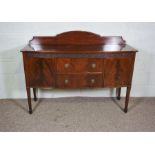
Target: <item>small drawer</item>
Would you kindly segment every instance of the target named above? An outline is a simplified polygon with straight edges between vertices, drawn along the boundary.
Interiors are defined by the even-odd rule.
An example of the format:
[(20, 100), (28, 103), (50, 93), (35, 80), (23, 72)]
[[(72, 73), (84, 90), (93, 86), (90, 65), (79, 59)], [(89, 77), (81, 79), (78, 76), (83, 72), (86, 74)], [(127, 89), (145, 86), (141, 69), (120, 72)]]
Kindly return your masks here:
[(71, 59), (67, 58), (60, 59), (58, 58), (56, 62), (57, 66), (57, 73), (71, 73), (88, 72), (102, 72), (103, 68), (102, 70), (103, 66), (102, 59), (93, 59), (95, 58), (91, 59), (81, 58), (80, 59), (74, 58)]
[(60, 88), (91, 88), (89, 87), (101, 88), (103, 85), (103, 78), (102, 74), (90, 74), (82, 75), (78, 74), (78, 75), (73, 74), (75, 75), (71, 75), (67, 74), (69, 75), (57, 75), (57, 87)]

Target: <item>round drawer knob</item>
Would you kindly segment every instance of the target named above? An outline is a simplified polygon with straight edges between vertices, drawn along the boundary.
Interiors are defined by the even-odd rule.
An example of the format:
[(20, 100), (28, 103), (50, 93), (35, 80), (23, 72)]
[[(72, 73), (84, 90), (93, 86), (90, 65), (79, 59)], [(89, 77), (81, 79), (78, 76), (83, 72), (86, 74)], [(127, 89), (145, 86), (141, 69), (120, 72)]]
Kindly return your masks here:
[(96, 68), (96, 64), (94, 63), (93, 62), (91, 66), (93, 67), (91, 68)]
[(66, 69), (70, 66), (69, 65), (68, 63), (64, 65), (65, 70)]
[(65, 84), (68, 84), (69, 82), (68, 78), (67, 80), (66, 78), (64, 81)]
[(94, 84), (95, 83), (95, 79), (91, 79), (91, 83)]

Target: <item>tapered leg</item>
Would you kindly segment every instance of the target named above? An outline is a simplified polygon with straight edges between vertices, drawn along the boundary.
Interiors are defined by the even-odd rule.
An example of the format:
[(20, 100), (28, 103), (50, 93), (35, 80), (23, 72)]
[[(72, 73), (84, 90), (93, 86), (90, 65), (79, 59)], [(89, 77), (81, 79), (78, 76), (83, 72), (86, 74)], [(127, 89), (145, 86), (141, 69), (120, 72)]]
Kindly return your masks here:
[(37, 101), (36, 90), (36, 88), (33, 88), (34, 100), (35, 101)]
[(26, 89), (27, 91), (28, 103), (29, 109), (29, 113), (32, 114), (32, 110), (31, 99), (31, 95), (30, 88), (27, 87)]
[(128, 86), (127, 89), (126, 94), (125, 105), (124, 112), (127, 113), (128, 109), (128, 105), (130, 94), (131, 86)]
[(117, 98), (116, 96), (117, 100), (120, 100), (121, 98), (121, 88), (122, 87), (116, 89)]

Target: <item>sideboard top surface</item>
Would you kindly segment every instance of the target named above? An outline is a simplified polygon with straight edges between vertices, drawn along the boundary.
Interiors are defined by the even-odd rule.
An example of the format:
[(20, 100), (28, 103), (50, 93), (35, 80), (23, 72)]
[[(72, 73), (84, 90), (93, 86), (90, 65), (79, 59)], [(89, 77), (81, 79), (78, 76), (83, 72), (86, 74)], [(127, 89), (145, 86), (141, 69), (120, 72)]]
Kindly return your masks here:
[(80, 53), (90, 53), (113, 52), (137, 52), (137, 50), (130, 46), (126, 44), (126, 41), (120, 36), (101, 36), (97, 34), (91, 32), (79, 31), (68, 31), (70, 32), (65, 32), (57, 35), (55, 36), (40, 36), (32, 37), (34, 38), (28, 42), (30, 43), (26, 45), (21, 51), (22, 52), (35, 52), (54, 53)]

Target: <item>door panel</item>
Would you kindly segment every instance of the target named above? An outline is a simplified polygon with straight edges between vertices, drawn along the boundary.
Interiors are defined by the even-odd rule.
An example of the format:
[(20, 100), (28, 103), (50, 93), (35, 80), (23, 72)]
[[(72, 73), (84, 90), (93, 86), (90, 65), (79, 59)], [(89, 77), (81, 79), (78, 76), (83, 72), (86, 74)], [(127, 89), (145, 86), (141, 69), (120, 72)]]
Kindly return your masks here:
[(50, 58), (34, 58), (36, 57), (25, 56), (24, 59), (25, 70), (28, 80), (28, 82), (29, 86), (34, 87), (50, 87), (54, 86), (55, 82), (54, 73), (54, 59)]
[(133, 71), (134, 57), (129, 57), (125, 58), (106, 58), (104, 61), (105, 70), (104, 73), (104, 86), (106, 87), (110, 87), (125, 86), (129, 85), (131, 82), (132, 73)]

